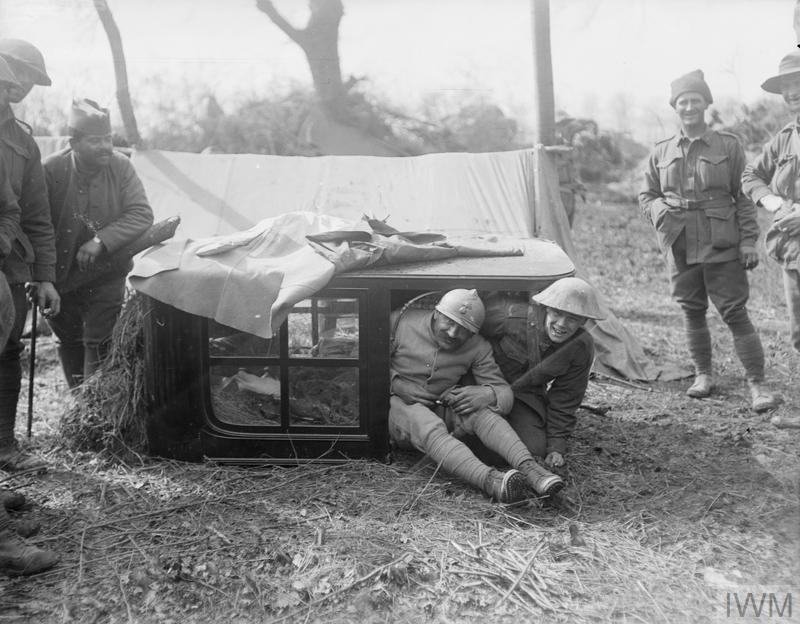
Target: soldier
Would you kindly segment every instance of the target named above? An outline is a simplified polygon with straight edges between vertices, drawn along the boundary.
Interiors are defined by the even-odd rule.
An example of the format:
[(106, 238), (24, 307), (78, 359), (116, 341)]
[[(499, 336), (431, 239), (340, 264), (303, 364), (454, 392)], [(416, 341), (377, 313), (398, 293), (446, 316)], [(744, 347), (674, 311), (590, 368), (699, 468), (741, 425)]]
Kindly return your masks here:
[(588, 319), (604, 319), (596, 293), (588, 283), (576, 277), (559, 279), (539, 293), (529, 298), (525, 293), (493, 292), (484, 297), (486, 316), (481, 332), (491, 343), (495, 359), (514, 393), (514, 404), (507, 418), (512, 427), (534, 456), (544, 458), (545, 467), (564, 466), (567, 444), (577, 423), (575, 413), (585, 395), (594, 358), (594, 340), (583, 327)]
[[(414, 448), (428, 455), (446, 471), (463, 479), (499, 501), (505, 503), (523, 500), (529, 485), (539, 495), (553, 495), (563, 487), (562, 479), (539, 466), (503, 417), (511, 407), (513, 395), (492, 356), (491, 346), (478, 332), (485, 316), (484, 306), (475, 290), (458, 289), (447, 292), (433, 310), (402, 309), (392, 314), (393, 339), (391, 362), (391, 390), (389, 420), (390, 437), (402, 448)], [(481, 462), (467, 446), (456, 438), (462, 434), (474, 435), (488, 448), (504, 458), (514, 469), (503, 473)], [(462, 378), (471, 373), (473, 383), (462, 385)]]
[(762, 87), (767, 92), (781, 95), (795, 118), (775, 135), (755, 161), (746, 167), (742, 179), (743, 192), (755, 203), (774, 215), (774, 219), (766, 235), (766, 245), (770, 256), (782, 265), (784, 287), (791, 328), (791, 340), (795, 350), (800, 351), (800, 162), (800, 70), (800, 50), (794, 49), (780, 61), (778, 74), (763, 82)]
[(18, 86), (4, 91), (0, 106), (0, 145), (9, 182), (21, 210), (21, 233), (18, 239), (20, 244), (15, 246), (5, 261), (3, 269), (10, 287), (15, 310), (15, 320), (7, 344), (0, 354), (0, 469), (11, 471), (33, 469), (45, 466), (42, 461), (18, 450), (14, 430), (22, 374), (21, 355), (24, 348), (21, 338), (27, 313), (26, 281), (34, 301), (45, 317), (59, 313), (60, 299), (53, 285), (55, 274), (55, 248), (40, 153), (29, 127), (14, 117), (10, 104), (19, 102), (27, 95), (34, 84), (49, 85), (50, 81), (45, 69), (41, 53), (29, 43), (12, 39), (0, 39), (0, 56), (19, 73)]
[(153, 222), (153, 214), (141, 182), (129, 159), (112, 149), (110, 120), (107, 110), (91, 100), (85, 99), (73, 102), (69, 124), (71, 135), (69, 147), (48, 157), (44, 163), (52, 220), (56, 230), (56, 246), (58, 251), (56, 283), (62, 298), (60, 314), (48, 320), (59, 341), (58, 351), (64, 373), (70, 387), (76, 386), (81, 380), (95, 372), (107, 351), (113, 329), (122, 307), (125, 291), (126, 268), (104, 272), (88, 283), (75, 287), (69, 285), (70, 277), (76, 273), (90, 270), (98, 259), (119, 249), (139, 237)]
[(672, 81), (670, 104), (675, 110), (680, 124), (679, 133), (656, 144), (649, 159), (639, 200), (642, 213), (653, 224), (661, 250), (666, 255), (671, 281), (672, 296), (681, 305), (690, 355), (695, 368), (695, 380), (686, 393), (695, 398), (709, 397), (713, 389), (711, 337), (706, 318), (709, 298), (732, 333), (735, 352), (744, 368), (751, 395), (753, 411), (761, 412), (774, 408), (778, 401), (764, 386), (765, 359), (761, 341), (749, 317), (746, 306), (749, 296), (749, 286), (746, 272), (759, 264), (755, 245), (759, 232), (754, 205), (741, 193), (741, 174), (745, 165), (743, 149), (735, 135), (709, 129), (705, 120), (705, 111), (714, 100), (701, 70), (695, 70)]
[[(0, 488), (0, 572), (12, 575), (29, 575), (47, 570), (58, 562), (59, 557), (56, 553), (35, 547), (27, 542), (14, 531), (7, 509), (19, 509), (26, 501), (21, 494)], [(9, 287), (4, 274), (0, 271), (0, 349), (4, 348), (13, 325), (15, 310)], [(5, 65), (0, 60), (0, 79), (4, 78)]]

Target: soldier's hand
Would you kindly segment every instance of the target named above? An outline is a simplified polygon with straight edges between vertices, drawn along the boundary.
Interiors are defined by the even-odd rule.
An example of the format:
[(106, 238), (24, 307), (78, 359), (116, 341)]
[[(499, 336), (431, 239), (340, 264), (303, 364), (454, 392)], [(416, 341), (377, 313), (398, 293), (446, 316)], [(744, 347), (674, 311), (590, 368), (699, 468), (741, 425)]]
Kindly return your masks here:
[(547, 467), (559, 467), (565, 465), (565, 459), (560, 453), (556, 452), (550, 452), (545, 458), (544, 462)]
[(774, 225), (778, 230), (787, 234), (790, 236), (800, 236), (800, 204), (793, 204), (793, 211), (779, 220)]
[(758, 203), (763, 207), (769, 212), (775, 212), (780, 209), (783, 203), (783, 200), (779, 195), (770, 194), (761, 198)]
[(457, 414), (467, 416), (472, 414), (493, 404), (496, 400), (495, 394), (491, 387), (485, 386), (458, 386), (450, 390), (445, 397), (450, 405)]
[(34, 304), (38, 306), (42, 313), (47, 318), (51, 318), (60, 312), (60, 296), (52, 282), (43, 281), (41, 282), (32, 282), (29, 286), (29, 293), (34, 293), (31, 299)]
[(751, 270), (758, 266), (759, 262), (759, 257), (757, 251), (742, 251), (741, 254), (740, 261), (743, 266), (746, 270)]
[(415, 383), (405, 379), (398, 377), (393, 380), (391, 388), (393, 394), (397, 396), (407, 404), (420, 403), (428, 407), (433, 407), (435, 402), (439, 397)]
[(93, 265), (104, 249), (102, 242), (98, 242), (93, 239), (83, 244), (78, 250), (76, 255), (76, 259), (80, 270), (85, 271)]

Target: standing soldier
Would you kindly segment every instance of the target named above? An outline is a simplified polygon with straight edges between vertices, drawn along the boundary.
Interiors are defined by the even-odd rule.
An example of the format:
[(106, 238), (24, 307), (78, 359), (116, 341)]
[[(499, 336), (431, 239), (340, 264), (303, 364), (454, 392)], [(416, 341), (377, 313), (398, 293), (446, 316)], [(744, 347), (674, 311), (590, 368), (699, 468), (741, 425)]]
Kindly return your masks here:
[(741, 193), (741, 175), (745, 165), (743, 149), (735, 135), (709, 129), (705, 120), (705, 111), (712, 102), (711, 92), (700, 70), (695, 70), (672, 81), (670, 104), (675, 110), (680, 124), (679, 133), (656, 144), (649, 160), (639, 198), (642, 213), (654, 225), (661, 250), (666, 254), (671, 280), (672, 296), (682, 307), (689, 351), (695, 368), (695, 380), (686, 392), (690, 397), (705, 398), (713, 391), (711, 338), (706, 318), (709, 298), (733, 334), (734, 349), (744, 368), (751, 394), (753, 411), (761, 412), (774, 408), (778, 401), (764, 386), (764, 354), (761, 342), (745, 308), (750, 294), (746, 271), (758, 265), (756, 242), (759, 232), (754, 205)]
[(791, 326), (791, 339), (794, 348), (800, 352), (800, 161), (800, 67), (800, 50), (795, 49), (781, 60), (778, 74), (770, 78), (761, 85), (766, 92), (782, 95), (795, 119), (777, 133), (754, 162), (746, 167), (742, 178), (743, 192), (755, 203), (775, 215), (773, 222), (766, 235), (766, 244), (770, 256), (782, 265), (785, 295)]
[(142, 184), (129, 159), (113, 150), (108, 110), (87, 99), (73, 102), (69, 123), (71, 136), (69, 147), (48, 157), (44, 164), (52, 218), (56, 231), (57, 262), (56, 283), (62, 298), (61, 313), (48, 320), (59, 341), (59, 355), (68, 384), (73, 387), (96, 370), (105, 355), (124, 300), (126, 277), (129, 267), (102, 273), (88, 283), (75, 287), (69, 284), (71, 275), (91, 270), (97, 261), (138, 238), (153, 222), (153, 215)]
[(9, 181), (21, 210), (21, 224), (20, 245), (16, 246), (5, 261), (3, 270), (10, 286), (15, 309), (15, 320), (6, 346), (0, 353), (0, 468), (9, 471), (33, 469), (45, 465), (40, 460), (21, 452), (17, 446), (14, 430), (22, 374), (21, 355), (24, 347), (21, 338), (27, 313), (26, 281), (35, 305), (39, 305), (45, 317), (57, 314), (60, 308), (60, 298), (53, 285), (55, 274), (55, 252), (53, 228), (51, 223), (40, 153), (28, 127), (14, 117), (10, 104), (20, 102), (30, 91), (34, 84), (51, 85), (41, 53), (28, 42), (14, 39), (0, 39), (0, 55), (11, 67), (19, 85), (8, 90), (0, 101), (0, 147)]

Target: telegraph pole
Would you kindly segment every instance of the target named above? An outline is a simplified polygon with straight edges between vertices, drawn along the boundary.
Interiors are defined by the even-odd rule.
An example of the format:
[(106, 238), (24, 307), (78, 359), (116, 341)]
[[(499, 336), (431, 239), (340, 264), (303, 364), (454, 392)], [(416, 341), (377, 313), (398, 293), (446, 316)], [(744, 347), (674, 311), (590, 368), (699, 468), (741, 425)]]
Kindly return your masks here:
[(550, 32), (550, 9), (549, 0), (531, 0), (531, 13), (534, 77), (534, 121), (533, 134), (534, 144), (553, 145), (555, 141), (555, 111)]

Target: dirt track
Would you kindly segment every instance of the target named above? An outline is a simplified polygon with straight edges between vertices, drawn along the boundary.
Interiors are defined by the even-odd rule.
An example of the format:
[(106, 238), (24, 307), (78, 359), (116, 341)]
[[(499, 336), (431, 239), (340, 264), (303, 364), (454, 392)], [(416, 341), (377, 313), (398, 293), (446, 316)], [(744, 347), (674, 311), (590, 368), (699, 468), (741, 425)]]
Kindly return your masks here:
[[(693, 622), (727, 621), (726, 598), (765, 594), (800, 599), (799, 429), (775, 428), (769, 418), (797, 419), (800, 408), (800, 358), (789, 350), (777, 270), (767, 263), (754, 271), (751, 312), (767, 351), (770, 383), (787, 401), (773, 414), (755, 417), (747, 408), (747, 391), (726, 329), (712, 313), (712, 331), (720, 391), (703, 402), (685, 397), (686, 379), (637, 385), (595, 378), (585, 403), (607, 409), (604, 416), (582, 409), (565, 473), (582, 509), (569, 519), (535, 502), (508, 508), (491, 504), (470, 488), (434, 473), (435, 467), (413, 455), (398, 455), (392, 465), (354, 463), (350, 466), (248, 471), (145, 459), (142, 465), (123, 466), (60, 447), (56, 427), (64, 396), (51, 341), (41, 340), (34, 447), (51, 461), (52, 470), (42, 477), (26, 476), (12, 480), (33, 502), (23, 514), (44, 524), (37, 543), (62, 553), (63, 563), (50, 573), (32, 579), (0, 579), (0, 622), (394, 622), (645, 621)], [(574, 234), (585, 276), (606, 293), (610, 305), (661, 369), (687, 367), (678, 307), (669, 300), (666, 278), (651, 235), (634, 205), (580, 206)], [(530, 561), (531, 585), (520, 569), (518, 588), (511, 573), (516, 561)], [(21, 406), (18, 431), (24, 437), (24, 410)]]

